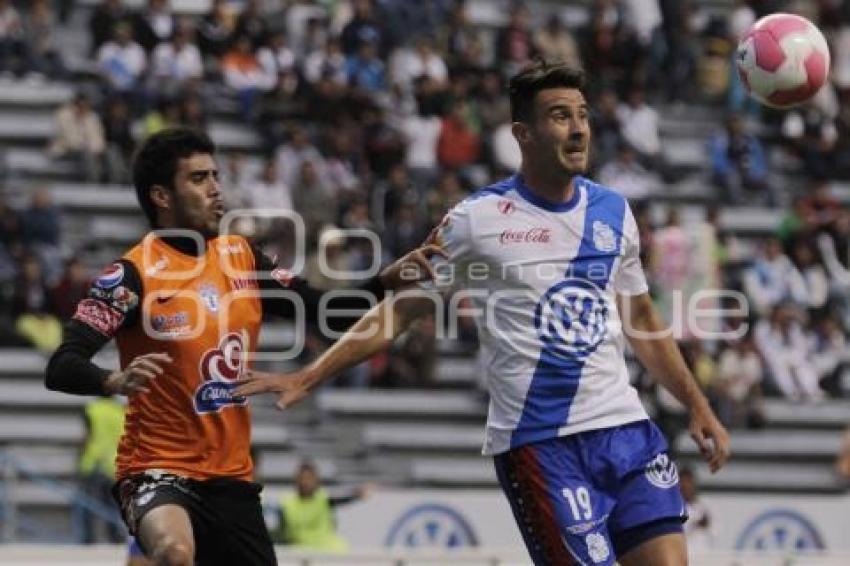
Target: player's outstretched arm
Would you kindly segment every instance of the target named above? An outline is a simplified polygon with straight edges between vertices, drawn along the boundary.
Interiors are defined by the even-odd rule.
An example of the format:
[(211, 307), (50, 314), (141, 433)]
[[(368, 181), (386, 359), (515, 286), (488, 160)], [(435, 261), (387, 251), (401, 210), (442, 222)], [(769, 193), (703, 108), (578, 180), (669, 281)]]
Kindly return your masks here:
[(619, 295), (618, 300), (624, 331), (638, 359), (658, 383), (664, 387), (688, 408), (691, 419), (689, 429), (703, 456), (708, 462), (713, 473), (719, 470), (730, 456), (730, 442), (728, 433), (716, 417), (687, 366), (677, 345), (667, 327), (662, 322), (653, 305), (648, 293), (633, 296)]
[(161, 353), (144, 354), (134, 359), (122, 370), (111, 371), (92, 363), (93, 356), (112, 340), (120, 329), (136, 323), (139, 315), (142, 292), (141, 279), (135, 266), (130, 261), (120, 260), (107, 268), (92, 284), (87, 295), (78, 305), (74, 316), (64, 327), (63, 340), (48, 362), (45, 374), (45, 385), (50, 390), (81, 395), (125, 394), (130, 395), (146, 391), (149, 381), (163, 372), (162, 364), (170, 362), (170, 357)]
[(283, 409), (297, 402), (308, 394), (321, 382), (347, 368), (355, 365), (384, 349), (414, 321), (434, 306), (433, 301), (423, 292), (410, 290), (387, 298), (370, 310), (332, 346), (311, 364), (299, 371), (289, 374), (276, 374), (251, 371), (239, 381), (232, 395), (247, 396), (263, 393), (276, 393), (278, 408)]

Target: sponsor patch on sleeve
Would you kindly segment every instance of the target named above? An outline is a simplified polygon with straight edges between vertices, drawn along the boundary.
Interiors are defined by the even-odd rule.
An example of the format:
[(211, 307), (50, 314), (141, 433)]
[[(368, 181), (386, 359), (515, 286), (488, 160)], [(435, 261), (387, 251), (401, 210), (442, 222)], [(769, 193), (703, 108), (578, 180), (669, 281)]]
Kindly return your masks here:
[(90, 326), (105, 336), (112, 337), (119, 329), (125, 318), (123, 313), (96, 299), (88, 298), (80, 302), (74, 315), (73, 319), (77, 320)]
[(106, 268), (95, 280), (94, 285), (103, 290), (115, 288), (124, 278), (124, 266), (120, 263), (117, 262)]
[(295, 276), (292, 272), (286, 269), (282, 268), (277, 268), (272, 270), (270, 274), (272, 278), (278, 282), (282, 287), (288, 288), (291, 286)]

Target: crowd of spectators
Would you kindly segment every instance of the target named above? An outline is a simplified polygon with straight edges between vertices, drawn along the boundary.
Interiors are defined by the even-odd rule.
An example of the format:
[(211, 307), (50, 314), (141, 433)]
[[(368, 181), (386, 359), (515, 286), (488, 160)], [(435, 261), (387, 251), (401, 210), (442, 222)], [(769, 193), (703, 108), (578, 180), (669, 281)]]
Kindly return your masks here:
[[(319, 241), (332, 268), (358, 270), (373, 262), (371, 248), (356, 238), (341, 238), (334, 228), (373, 230), (382, 239), (381, 262), (388, 261), (421, 242), (446, 211), (475, 188), (516, 170), (520, 154), (511, 134), (505, 79), (537, 57), (570, 62), (590, 70), (588, 92), (594, 114), (594, 175), (631, 199), (641, 230), (644, 262), (658, 305), (680, 334), (686, 356), (727, 424), (758, 427), (763, 394), (813, 401), (840, 393), (846, 335), (850, 328), (850, 212), (829, 195), (830, 180), (850, 174), (850, 110), (850, 24), (850, 12), (842, 2), (738, 2), (728, 15), (715, 15), (691, 0), (592, 0), (583, 18), (566, 17), (550, 2), (551, 16), (533, 12), (521, 3), (512, 3), (503, 26), (491, 27), (471, 23), (468, 4), (461, 0), (242, 1), (213, 0), (208, 13), (197, 17), (174, 14), (168, 0), (148, 0), (140, 10), (130, 10), (119, 0), (103, 0), (90, 12), (90, 66), (98, 78), (98, 89), (82, 92), (57, 110), (49, 154), (75, 164), (81, 180), (126, 183), (132, 150), (142, 138), (174, 123), (206, 128), (213, 113), (226, 113), (260, 133), (262, 159), (232, 152), (219, 157), (230, 206), (295, 210), (303, 217), (309, 238), (305, 275), (316, 287), (333, 288), (340, 284), (317, 269)], [(810, 104), (786, 113), (768, 112), (746, 97), (731, 62), (738, 37), (761, 15), (782, 9), (798, 11), (817, 21), (832, 42), (834, 81)], [(4, 206), (0, 270), (10, 290), (2, 305), (18, 336), (48, 351), (45, 313), (64, 318), (88, 275), (75, 259), (57, 271), (58, 243), (58, 216), (44, 196), (34, 196), (31, 210), (15, 212)], [(674, 208), (662, 225), (654, 226), (646, 204), (686, 174), (665, 152), (660, 117), (695, 102), (727, 117), (705, 141), (704, 182), (723, 204), (758, 204), (789, 208), (777, 237), (753, 244), (723, 234), (714, 209), (702, 221), (684, 221)], [(57, 19), (50, 2), (0, 1), (0, 73), (69, 75), (53, 37)], [(387, 355), (350, 373), (349, 383), (424, 387), (433, 384), (435, 323), (427, 319)], [(739, 289), (751, 300), (751, 319), (707, 321), (703, 330), (717, 330), (746, 322), (750, 330), (735, 340), (703, 339), (678, 304), (723, 305), (697, 296), (704, 289)], [(291, 254), (291, 225), (260, 218), (239, 225), (285, 261)], [(675, 401), (661, 397), (660, 410), (676, 416)], [(778, 171), (790, 171), (791, 182), (777, 182)], [(474, 344), (474, 332), (467, 324), (462, 338)], [(308, 342), (313, 353), (324, 345), (316, 336)]]

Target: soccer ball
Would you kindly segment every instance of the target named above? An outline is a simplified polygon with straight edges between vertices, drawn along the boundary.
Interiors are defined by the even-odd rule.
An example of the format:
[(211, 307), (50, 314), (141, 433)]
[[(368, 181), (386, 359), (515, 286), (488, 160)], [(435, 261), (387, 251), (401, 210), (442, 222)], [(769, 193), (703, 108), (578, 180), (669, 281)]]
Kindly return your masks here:
[(815, 95), (827, 80), (830, 63), (830, 56), (826, 40), (818, 28), (807, 19), (793, 14), (778, 13), (766, 16), (757, 21), (741, 40), (737, 48), (736, 63), (739, 75), (746, 88), (754, 98), (766, 105), (779, 108), (785, 108), (805, 102)]

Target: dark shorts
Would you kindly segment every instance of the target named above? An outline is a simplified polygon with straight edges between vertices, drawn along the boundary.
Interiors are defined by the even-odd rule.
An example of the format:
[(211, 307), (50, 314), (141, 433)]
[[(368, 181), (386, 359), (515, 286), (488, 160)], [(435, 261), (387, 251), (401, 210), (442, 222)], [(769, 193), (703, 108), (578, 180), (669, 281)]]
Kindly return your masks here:
[(606, 429), (590, 431), (521, 446), (495, 457), (496, 472), (532, 558), (537, 566), (559, 566), (575, 564), (613, 565), (616, 559), (647, 540), (670, 533), (682, 532), (682, 524), (686, 518), (685, 505), (679, 489), (676, 465), (667, 457), (667, 444), (657, 427), (650, 421), (646, 420)]
[[(263, 487), (256, 483), (227, 479), (198, 481), (163, 472), (148, 472), (123, 478), (113, 487), (113, 495), (120, 507), (122, 516), (132, 535), (136, 536), (140, 522), (149, 511), (166, 504), (178, 505), (187, 511), (191, 521), (195, 542), (195, 562), (201, 566), (229, 566), (233, 565), (266, 566), (277, 564), (273, 546), (265, 524), (259, 495)], [(138, 539), (142, 550), (148, 551)]]

